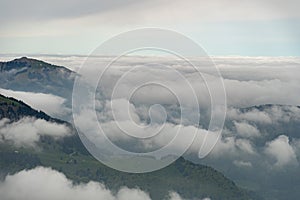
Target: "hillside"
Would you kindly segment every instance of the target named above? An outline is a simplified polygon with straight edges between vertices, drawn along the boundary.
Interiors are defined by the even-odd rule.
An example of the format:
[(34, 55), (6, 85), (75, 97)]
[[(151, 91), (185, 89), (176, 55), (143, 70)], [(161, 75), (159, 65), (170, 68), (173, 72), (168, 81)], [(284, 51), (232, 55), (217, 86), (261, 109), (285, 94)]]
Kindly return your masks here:
[[(102, 182), (110, 189), (116, 190), (123, 186), (131, 188), (139, 188), (150, 193), (151, 199), (162, 199), (167, 195), (169, 191), (175, 191), (185, 198), (202, 198), (209, 197), (213, 199), (228, 199), (232, 200), (237, 199), (260, 199), (256, 195), (249, 192), (238, 187), (234, 183), (219, 172), (210, 167), (194, 164), (182, 158), (164, 169), (155, 172), (143, 174), (132, 174), (120, 172), (107, 167), (96, 160), (86, 151), (77, 135), (73, 135), (59, 140), (55, 140), (50, 137), (42, 137), (38, 144), (40, 151), (32, 148), (18, 148), (0, 142), (0, 166), (2, 174), (13, 173), (25, 169), (33, 168), (36, 166), (44, 166), (52, 168), (62, 172), (69, 178), (77, 182), (87, 182), (91, 180)], [(55, 119), (44, 117), (25, 104), (14, 99), (1, 96), (0, 100), (1, 110), (15, 110), (13, 115), (8, 114), (2, 115), (13, 120), (26, 116), (41, 118), (50, 121), (55, 121)], [(19, 111), (26, 108), (26, 112)]]
[(1, 88), (15, 90), (32, 92), (49, 93), (64, 97), (70, 97), (73, 85), (74, 78), (76, 74), (70, 70), (64, 67), (58, 66), (53, 65), (39, 60), (23, 57), (7, 62), (0, 62), (0, 82)]
[(9, 119), (12, 121), (16, 121), (24, 117), (32, 117), (40, 119), (45, 119), (43, 120), (59, 123), (66, 123), (61, 120), (52, 118), (45, 113), (41, 111), (37, 111), (33, 109), (28, 105), (20, 101), (13, 98), (6, 97), (0, 94), (0, 119), (5, 118)]

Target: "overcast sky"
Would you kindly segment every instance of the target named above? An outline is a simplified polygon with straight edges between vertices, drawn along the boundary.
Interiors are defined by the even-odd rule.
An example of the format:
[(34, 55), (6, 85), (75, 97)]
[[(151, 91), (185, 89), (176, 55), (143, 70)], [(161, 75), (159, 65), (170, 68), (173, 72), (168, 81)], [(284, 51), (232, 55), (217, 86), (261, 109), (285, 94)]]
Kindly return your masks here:
[(102, 42), (117, 34), (133, 29), (147, 27), (165, 28), (177, 31), (190, 37), (205, 48), (210, 55), (287, 56), (300, 56), (300, 14), (298, 10), (300, 2), (296, 0), (255, 0), (251, 1), (237, 0), (213, 0), (209, 1), (201, 0), (190, 0), (186, 1), (174, 0), (146, 0), (142, 1), (134, 0), (116, 0), (112, 1), (96, 0), (89, 0), (83, 1), (77, 0), (49, 1), (27, 0), (22, 1), (10, 0), (1, 0), (0, 5), (0, 53), (4, 54), (8, 53), (35, 54), (41, 53), (52, 54), (88, 54)]

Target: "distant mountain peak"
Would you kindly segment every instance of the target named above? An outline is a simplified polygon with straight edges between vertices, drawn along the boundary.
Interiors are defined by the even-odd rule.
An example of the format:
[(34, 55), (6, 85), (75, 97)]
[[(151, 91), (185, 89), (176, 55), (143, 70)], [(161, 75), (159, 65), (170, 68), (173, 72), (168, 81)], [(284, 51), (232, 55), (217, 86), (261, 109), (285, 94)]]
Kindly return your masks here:
[(8, 62), (14, 63), (18, 62), (23, 63), (33, 63), (37, 62), (38, 63), (43, 63), (48, 64), (50, 63), (43, 62), (43, 61), (32, 58), (30, 58), (23, 56), (24, 57), (14, 59), (14, 60)]
[(6, 62), (0, 62), (0, 82), (1, 88), (13, 90), (30, 92), (39, 93), (49, 93), (66, 98), (70, 98), (71, 96), (74, 80), (77, 74), (74, 72), (66, 68), (61, 66), (57, 66), (43, 61), (31, 58), (26, 57), (22, 57)]
[(37, 59), (31, 58), (29, 58), (25, 56), (6, 62), (0, 62), (0, 70), (3, 71), (8, 71), (12, 69), (28, 68), (35, 69), (51, 68), (54, 69), (61, 69), (65, 71), (72, 72), (72, 71), (62, 66), (59, 66), (48, 63)]
[[(23, 56), (24, 57), (13, 59), (15, 60), (8, 61), (8, 63), (25, 62), (23, 63), (33, 63), (35, 62), (46, 63), (44, 62), (43, 61), (31, 58), (30, 58)], [(48, 64), (47, 62), (46, 64)]]
[(26, 61), (33, 60), (35, 59), (31, 59), (27, 57), (23, 56), (24, 57), (14, 59), (13, 61)]

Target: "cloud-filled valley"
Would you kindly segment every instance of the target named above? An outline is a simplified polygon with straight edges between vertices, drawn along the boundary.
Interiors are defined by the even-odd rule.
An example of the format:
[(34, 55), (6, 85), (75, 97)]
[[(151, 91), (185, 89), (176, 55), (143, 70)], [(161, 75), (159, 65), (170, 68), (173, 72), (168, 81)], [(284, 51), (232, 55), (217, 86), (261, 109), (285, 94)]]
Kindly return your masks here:
[[(159, 129), (161, 124), (166, 121), (166, 126), (161, 129), (163, 133), (153, 140), (146, 140), (142, 143), (146, 148), (160, 146), (162, 141), (171, 139), (173, 133), (179, 129), (179, 124), (184, 125), (182, 128), (184, 133), (199, 131), (199, 140), (203, 139), (202, 133), (206, 132), (210, 115), (209, 108), (211, 104), (209, 93), (206, 87), (206, 83), (191, 66), (177, 58), (159, 57), (122, 57), (109, 68), (100, 83), (96, 100), (97, 118), (92, 118), (88, 110), (81, 120), (88, 127), (93, 127), (98, 119), (113, 141), (129, 141), (130, 137), (124, 135), (118, 127), (120, 125), (134, 133), (141, 129), (135, 125), (137, 123), (149, 128), (145, 135)], [(237, 148), (242, 151), (252, 154), (257, 151), (254, 144), (254, 140), (260, 140), (271, 133), (261, 132), (260, 125), (270, 126), (279, 121), (299, 120), (300, 112), (297, 106), (288, 106), (284, 107), (274, 106), (261, 110), (255, 108), (245, 112), (240, 109), (260, 105), (270, 104), (289, 105), (300, 105), (300, 85), (297, 76), (300, 72), (300, 59), (295, 57), (212, 57), (223, 78), (227, 99), (227, 122), (224, 127), (223, 136), (218, 142), (212, 154), (220, 149), (224, 153), (232, 151)], [(15, 97), (25, 101), (34, 107), (55, 115), (68, 113), (71, 108), (64, 104), (65, 98), (48, 94), (43, 94), (33, 90), (29, 92), (13, 91), (6, 89), (0, 89), (7, 95)], [(41, 58), (78, 71), (78, 66), (84, 64), (82, 57), (63, 57), (47, 56)], [(200, 70), (208, 81), (212, 91), (218, 89), (214, 82), (213, 74), (211, 74), (210, 64), (204, 59), (189, 58), (198, 64)], [(101, 65), (107, 62), (111, 57), (91, 57), (88, 62), (90, 70), (103, 70)], [(144, 82), (154, 80), (169, 87), (170, 91), (158, 85), (153, 85), (140, 88), (128, 99), (128, 92), (138, 84)], [(263, 145), (275, 139), (280, 133), (274, 135), (267, 138)], [(196, 153), (199, 142), (195, 142), (193, 149)], [(186, 80), (192, 85), (191, 89), (186, 88)], [(216, 141), (217, 136), (212, 133), (209, 137)], [(200, 124), (198, 118), (198, 106), (200, 110)], [(155, 103), (163, 107), (152, 107)], [(195, 93), (197, 101), (192, 100)], [(126, 78), (121, 76), (127, 71)], [(160, 63), (156, 67), (151, 63)], [(119, 88), (113, 88), (117, 82)], [(182, 75), (184, 79), (177, 75), (178, 73)], [(182, 108), (187, 114), (183, 115)], [(177, 102), (179, 97), (182, 102)], [(126, 110), (129, 106), (129, 114)], [(281, 131), (281, 135), (287, 134)], [(291, 138), (297, 135), (290, 135)], [(224, 147), (228, 151), (223, 151)]]
[[(80, 124), (83, 129), (89, 131), (88, 139), (101, 146), (104, 139), (97, 133), (99, 124), (107, 136), (112, 142), (129, 151), (142, 152), (158, 149), (173, 139), (176, 132), (179, 139), (174, 141), (172, 151), (179, 154), (185, 150), (185, 146), (191, 143), (189, 139), (195, 134), (195, 139), (185, 154), (186, 157), (196, 162), (213, 166), (244, 186), (249, 184), (245, 180), (257, 179), (262, 189), (270, 190), (272, 183), (280, 185), (289, 183), (288, 177), (293, 177), (299, 168), (300, 146), (299, 130), (300, 126), (300, 91), (300, 59), (296, 57), (212, 57), (222, 76), (226, 93), (227, 110), (224, 127), (220, 138), (217, 132), (208, 131), (210, 117), (212, 112), (210, 95), (207, 89), (207, 84), (192, 67), (177, 59), (161, 57), (148, 57), (136, 56), (134, 57), (123, 57), (106, 71), (104, 78), (100, 80), (96, 93), (95, 104), (88, 105), (75, 122)], [(0, 90), (4, 94), (18, 98), (36, 108), (57, 116), (70, 112), (71, 108), (69, 104), (63, 104), (67, 100), (61, 96), (34, 90), (30, 91), (13, 91), (9, 88)], [(58, 131), (45, 133), (47, 135), (58, 137), (67, 135), (64, 128), (37, 120), (23, 119), (18, 122), (8, 123), (2, 119), (0, 131), (5, 138), (9, 135), (13, 141), (18, 130), (28, 130), (31, 134), (22, 141), (15, 140), (15, 145), (32, 144), (38, 140), (40, 135), (44, 134), (39, 127), (42, 125)], [(78, 66), (85, 64), (81, 56), (64, 57), (46, 56), (41, 58), (59, 65), (63, 65), (80, 73)], [(213, 91), (219, 91), (215, 75), (211, 70), (209, 64), (204, 60), (193, 58)], [(96, 80), (93, 73), (94, 68), (101, 71), (109, 57), (91, 57), (89, 63), (91, 79)], [(197, 158), (202, 142), (216, 144), (208, 156), (201, 160)], [(133, 89), (138, 85), (148, 81), (155, 81), (162, 85), (150, 85)], [(279, 174), (285, 173), (285, 182), (280, 182)], [(120, 199), (117, 194), (113, 195), (108, 192), (110, 199)], [(72, 189), (78, 190), (88, 186), (72, 186)], [(269, 177), (260, 180), (264, 172), (268, 172)], [(213, 107), (215, 113), (222, 112), (218, 107)], [(81, 100), (91, 100), (92, 96), (86, 96)], [(126, 132), (143, 138), (136, 139)], [(146, 193), (134, 191), (148, 198)], [(210, 148), (206, 146), (203, 150), (209, 152)], [(192, 88), (186, 88), (189, 82)], [(160, 133), (153, 136), (154, 131)], [(93, 113), (94, 106), (97, 112)], [(230, 169), (236, 169), (235, 173)], [(175, 200), (177, 194), (173, 194)], [(113, 88), (117, 84), (118, 88)], [(180, 73), (184, 78), (177, 74)]]
[(28, 0), (24, 1), (0, 0), (0, 200), (153, 200), (299, 200), (300, 194), (300, 0), (254, 0), (250, 1), (230, 0), (172, 0), (124, 0), (106, 1), (102, 0), (72, 1), (56, 0), (46, 1)]

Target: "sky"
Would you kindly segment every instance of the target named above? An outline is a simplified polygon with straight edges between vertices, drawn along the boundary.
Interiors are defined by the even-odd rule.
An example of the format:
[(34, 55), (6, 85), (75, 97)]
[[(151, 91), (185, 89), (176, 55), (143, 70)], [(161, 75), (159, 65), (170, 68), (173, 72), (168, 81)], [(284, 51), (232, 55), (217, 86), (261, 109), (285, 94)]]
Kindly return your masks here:
[(150, 1), (126, 0), (105, 1), (101, 0), (89, 0), (85, 1), (75, 0), (71, 1), (67, 0), (61, 1), (56, 0), (48, 1), (26, 0), (27, 1), (3, 0), (0, 3), (0, 54), (7, 54), (77, 54), (87, 55), (103, 42), (115, 35), (131, 30), (140, 28), (151, 27), (173, 30), (189, 37), (200, 45), (211, 55), (272, 56), (300, 56), (300, 14), (298, 10), (300, 2), (296, 0), (283, 1), (279, 0), (255, 0), (251, 1), (237, 0), (213, 0), (209, 1), (201, 0), (190, 0), (186, 1), (174, 0), (154, 0)]

